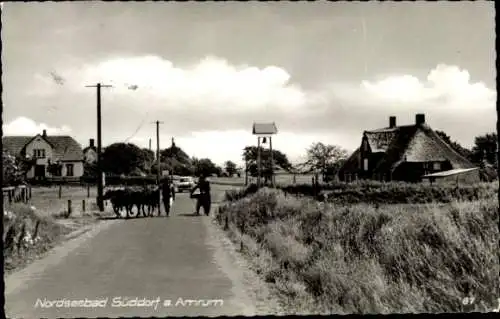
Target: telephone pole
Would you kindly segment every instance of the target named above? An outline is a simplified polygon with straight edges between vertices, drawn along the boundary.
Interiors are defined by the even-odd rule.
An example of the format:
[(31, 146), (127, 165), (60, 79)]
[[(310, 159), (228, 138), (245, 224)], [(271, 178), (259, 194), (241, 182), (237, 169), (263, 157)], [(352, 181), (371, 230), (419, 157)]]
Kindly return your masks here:
[(101, 88), (104, 87), (109, 88), (113, 86), (109, 85), (104, 85), (100, 83), (95, 84), (97, 85), (87, 85), (86, 87), (97, 87), (97, 156), (98, 186), (97, 202), (99, 209), (99, 211), (102, 212), (104, 211), (103, 197), (103, 189), (104, 179), (101, 161), (102, 143), (102, 131), (101, 122), (102, 124), (101, 115)]
[[(160, 151), (159, 140), (160, 142), (159, 133), (159, 128), (160, 124), (163, 124), (163, 122), (157, 121), (155, 121), (156, 127), (157, 147), (156, 155), (157, 163), (157, 184), (159, 188), (160, 186), (161, 173), (160, 168)], [(158, 214), (160, 214), (161, 202), (161, 192), (159, 192), (158, 212)]]

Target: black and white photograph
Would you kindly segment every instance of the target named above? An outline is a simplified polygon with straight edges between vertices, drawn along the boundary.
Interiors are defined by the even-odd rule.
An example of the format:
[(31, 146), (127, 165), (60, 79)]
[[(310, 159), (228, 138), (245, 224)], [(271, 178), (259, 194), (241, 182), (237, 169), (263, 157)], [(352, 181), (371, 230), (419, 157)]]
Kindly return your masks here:
[(499, 129), (496, 82), (495, 1), (400, 1), (290, 1), (122, 2), (86, 1), (36, 2), (1, 2), (3, 276), (6, 318), (188, 317), (453, 313), (492, 313), (500, 311), (499, 253)]

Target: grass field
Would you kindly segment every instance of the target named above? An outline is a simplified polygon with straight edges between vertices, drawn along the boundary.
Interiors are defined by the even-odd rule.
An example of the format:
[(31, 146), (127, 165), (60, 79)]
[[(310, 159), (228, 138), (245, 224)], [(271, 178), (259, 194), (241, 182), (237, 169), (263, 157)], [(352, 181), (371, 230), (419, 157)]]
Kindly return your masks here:
[(267, 280), (279, 295), (289, 314), (316, 314), (437, 312), (490, 311), (498, 306), (499, 291), (498, 214), (497, 195), (472, 201), (458, 198), (453, 203), (400, 204), (372, 206), (364, 203), (342, 205), (321, 203), (309, 198), (297, 198), (276, 190), (262, 189), (257, 193), (221, 206), (216, 218), (223, 227), (227, 226), (229, 236), (238, 244), (242, 243), (243, 251), (253, 263), (254, 269)]

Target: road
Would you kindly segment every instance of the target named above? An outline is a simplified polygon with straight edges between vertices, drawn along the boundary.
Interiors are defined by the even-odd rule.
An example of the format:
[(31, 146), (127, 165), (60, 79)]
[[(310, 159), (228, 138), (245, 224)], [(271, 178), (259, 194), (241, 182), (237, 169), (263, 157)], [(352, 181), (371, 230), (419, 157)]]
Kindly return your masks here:
[[(171, 217), (159, 217), (104, 221), (105, 227), (87, 238), (77, 238), (73, 248), (62, 247), (58, 256), (53, 256), (51, 261), (38, 261), (28, 267), (25, 273), (6, 279), (6, 303), (5, 308), (7, 317), (23, 318), (60, 317), (179, 316), (253, 315), (255, 311), (254, 301), (249, 298), (237, 272), (237, 267), (229, 262), (217, 241), (211, 237), (209, 227), (214, 227), (206, 216), (192, 216), (194, 204), (187, 194), (178, 194)], [(53, 305), (49, 307), (50, 301), (57, 301)], [(147, 301), (137, 303), (145, 297)], [(215, 197), (221, 197), (220, 191)]]

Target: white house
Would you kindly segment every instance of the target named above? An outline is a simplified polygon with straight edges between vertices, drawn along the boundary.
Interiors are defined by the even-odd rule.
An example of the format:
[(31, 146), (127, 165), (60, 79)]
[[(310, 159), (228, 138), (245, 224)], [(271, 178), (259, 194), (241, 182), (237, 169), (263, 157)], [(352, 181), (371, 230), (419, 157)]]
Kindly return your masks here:
[[(2, 138), (3, 150), (14, 156), (29, 157), (36, 159), (36, 163), (27, 174), (27, 179), (38, 179), (48, 177), (64, 177), (70, 179), (79, 179), (83, 174), (83, 164), (84, 158), (82, 149), (80, 145), (76, 140), (69, 136), (59, 136), (61, 135), (48, 136), (45, 129), (42, 134), (34, 136), (5, 136)], [(62, 169), (54, 175), (50, 174), (47, 168), (50, 163), (58, 163), (62, 164)]]

